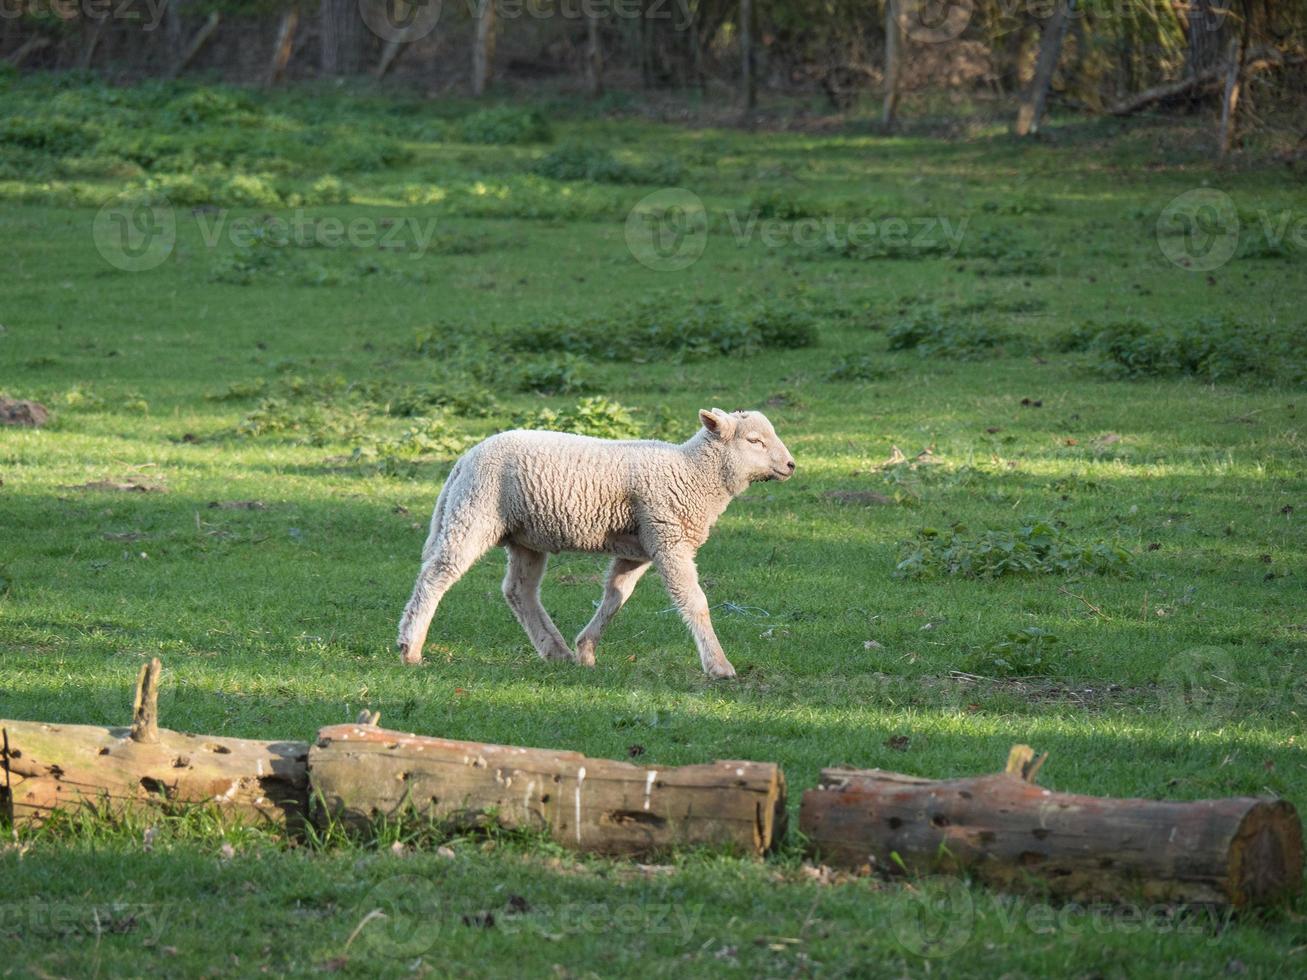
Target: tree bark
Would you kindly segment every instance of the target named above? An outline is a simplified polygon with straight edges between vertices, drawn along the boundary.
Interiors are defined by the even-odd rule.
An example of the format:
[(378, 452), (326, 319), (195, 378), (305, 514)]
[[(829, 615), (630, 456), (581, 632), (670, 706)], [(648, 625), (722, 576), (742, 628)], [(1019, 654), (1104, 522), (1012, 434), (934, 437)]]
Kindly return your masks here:
[(204, 23), (197, 31), (190, 42), (170, 70), (169, 77), (176, 78), (186, 69), (216, 30), (220, 22), (220, 14), (216, 11), (211, 13)]
[(1241, 94), (1246, 47), (1242, 39), (1230, 41), (1228, 63), (1226, 67), (1218, 139), (1218, 157), (1225, 157), (1232, 148), (1235, 133), (1238, 107)]
[(50, 46), (51, 42), (49, 38), (43, 35), (32, 35), (27, 39), (6, 58), (8, 64), (14, 67), (20, 67), (25, 60), (31, 55)]
[(702, 95), (706, 92), (706, 78), (703, 66), (703, 53), (699, 22), (700, 16), (700, 5), (697, 1), (691, 8), (687, 0), (687, 7), (689, 19), (688, 41), (690, 46), (690, 55), (693, 83)]
[(1191, 75), (1176, 82), (1168, 82), (1163, 85), (1158, 85), (1122, 100), (1107, 110), (1114, 116), (1129, 116), (1159, 102), (1215, 84), (1225, 73), (1225, 68), (1212, 68), (1199, 75)]
[(741, 87), (740, 98), (743, 116), (746, 122), (750, 121), (756, 105), (756, 89), (755, 66), (753, 43), (753, 0), (740, 0), (739, 12), (741, 73), (740, 82)]
[(364, 24), (356, 0), (320, 0), (319, 13), (320, 72), (326, 76), (353, 75), (361, 71)]
[(477, 0), (478, 4), (473, 52), (473, 94), (479, 97), (483, 95), (491, 78), (495, 43), (495, 0)]
[(1224, 17), (1214, 9), (1212, 0), (1189, 0), (1185, 28), (1187, 44), (1187, 74), (1196, 77), (1212, 71), (1222, 69), (1226, 47), (1224, 39)]
[(82, 42), (76, 62), (76, 68), (85, 70), (89, 67), (99, 43), (105, 26), (105, 19), (92, 20), (88, 19), (83, 21)]
[(1241, 798), (1187, 802), (1099, 798), (1042, 790), (1016, 773), (937, 781), (877, 770), (823, 769), (819, 786), (803, 795), (799, 825), (819, 859), (844, 866), (867, 866), (888, 874), (964, 873), (999, 887), (1016, 888), (1032, 883), (1061, 897), (1080, 899), (1127, 899), (1141, 896), (1150, 901), (1259, 905), (1296, 893), (1301, 885), (1303, 854), (1301, 824), (1293, 805), (1280, 800)]
[(385, 43), (373, 72), (374, 77), (378, 79), (384, 78), (398, 60), (399, 56), (409, 44), (402, 40), (390, 40)]
[(586, 51), (586, 70), (587, 86), (590, 96), (597, 98), (603, 93), (603, 62), (599, 34), (599, 20), (597, 11), (592, 7), (587, 7), (585, 15), (587, 40)]
[(282, 13), (277, 36), (265, 81), (266, 86), (275, 85), (283, 76), (294, 49), (295, 36), (299, 21), (299, 10), (295, 7), (290, 7)]
[(1075, 6), (1075, 0), (1061, 0), (1044, 26), (1041, 35), (1040, 47), (1034, 74), (1019, 107), (1014, 131), (1017, 136), (1025, 136), (1037, 133), (1043, 117), (1050, 85), (1059, 60), (1065, 35)]
[(574, 752), (523, 748), (421, 737), (359, 724), (322, 728), (308, 758), (314, 798), (324, 802), (327, 814), (359, 827), (379, 818), (410, 814), (463, 827), (497, 823), (500, 827), (541, 829), (562, 845), (578, 850), (611, 854), (637, 854), (683, 846), (712, 845), (760, 855), (771, 849), (785, 834), (785, 780), (778, 766), (770, 763), (725, 762), (665, 769), (586, 757)]
[(903, 38), (898, 0), (886, 0), (885, 35), (885, 91), (882, 109), (881, 125), (886, 132), (891, 131), (896, 124), (901, 82), (902, 67), (901, 63)]

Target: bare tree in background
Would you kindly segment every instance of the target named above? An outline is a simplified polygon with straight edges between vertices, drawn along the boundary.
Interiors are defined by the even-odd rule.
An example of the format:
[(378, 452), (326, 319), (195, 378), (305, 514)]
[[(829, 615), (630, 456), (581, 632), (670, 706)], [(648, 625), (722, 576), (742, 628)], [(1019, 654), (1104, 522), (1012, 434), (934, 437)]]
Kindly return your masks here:
[(294, 43), (300, 17), (299, 6), (291, 5), (282, 12), (272, 56), (265, 79), (265, 85), (270, 86), (275, 85), (283, 76), (294, 49)]
[(902, 61), (903, 33), (899, 0), (885, 0), (885, 91), (882, 109), (881, 125), (885, 131), (892, 130), (896, 122), (902, 75)]
[(592, 97), (601, 96), (603, 89), (602, 77), (603, 63), (599, 34), (599, 15), (593, 4), (586, 4), (585, 12), (587, 40), (585, 60), (586, 66), (587, 87)]
[(319, 9), (320, 67), (322, 74), (331, 76), (356, 74), (360, 68), (364, 26), (358, 9), (357, 0), (321, 0)]
[(1075, 0), (1059, 0), (1054, 12), (1044, 24), (1041, 33), (1040, 47), (1034, 74), (1020, 102), (1014, 131), (1017, 136), (1025, 136), (1037, 133), (1045, 111), (1048, 91), (1061, 54), (1062, 46), (1071, 16), (1075, 8)]
[[(1225, 37), (1226, 10), (1216, 10), (1213, 0), (1189, 0), (1186, 19), (1187, 71), (1191, 77), (1201, 77), (1223, 65), (1227, 52)], [(1227, 4), (1231, 0), (1221, 0)]]
[(739, 14), (741, 71), (740, 83), (741, 87), (740, 96), (743, 116), (746, 121), (750, 120), (756, 104), (756, 87), (752, 29), (753, 25), (753, 0), (740, 0)]
[(495, 43), (495, 0), (477, 0), (475, 31), (473, 46), (473, 77), (472, 81), (473, 93), (478, 97), (484, 94), (491, 76)]

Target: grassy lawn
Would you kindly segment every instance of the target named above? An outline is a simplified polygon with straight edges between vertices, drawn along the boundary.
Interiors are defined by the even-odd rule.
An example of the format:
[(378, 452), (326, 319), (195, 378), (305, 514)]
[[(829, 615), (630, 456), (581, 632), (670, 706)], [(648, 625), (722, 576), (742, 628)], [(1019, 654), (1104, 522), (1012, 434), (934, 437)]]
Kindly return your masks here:
[[(163, 658), (162, 723), (177, 730), (299, 740), (370, 707), (391, 727), (455, 738), (557, 747), (663, 767), (729, 757), (780, 762), (796, 803), (824, 765), (879, 767), (939, 778), (996, 770), (1017, 741), (1051, 753), (1040, 780), (1059, 791), (1179, 799), (1270, 793), (1307, 806), (1304, 560), (1307, 279), (1293, 229), (1307, 219), (1307, 194), (1286, 170), (1213, 170), (1181, 126), (1061, 121), (1047, 142), (1019, 146), (982, 126), (967, 140), (682, 128), (544, 103), (551, 143), (525, 114), (304, 91), (270, 97), (162, 86), (120, 91), (12, 81), (0, 133), (0, 394), (42, 401), (54, 414), (46, 428), (0, 430), (0, 717), (120, 725), (142, 660)], [(398, 831), (364, 842), (289, 846), (249, 830), (223, 834), (196, 818), (105, 830), (66, 826), (0, 850), (0, 974), (9, 975), (635, 975), (1302, 975), (1307, 969), (1307, 902), (1240, 919), (1066, 908), (946, 883), (830, 879), (804, 866), (797, 835), (768, 862), (686, 853), (671, 868), (589, 860), (514, 835), (395, 849)], [(706, 407), (763, 409), (799, 463), (795, 480), (753, 487), (722, 517), (698, 564), (737, 682), (709, 682), (656, 576), (649, 575), (603, 639), (594, 671), (538, 661), (499, 593), (503, 555), (488, 555), (444, 600), (422, 668), (402, 669), (391, 647), (438, 489), (468, 442), (519, 423), (685, 440)], [(552, 560), (544, 602), (565, 636), (575, 636), (599, 598), (603, 559), (569, 554)], [(1176, 196), (1202, 188), (1226, 195), (1241, 228), (1228, 262), (1206, 262), (1225, 240), (1208, 212), (1194, 242), (1157, 230)], [(115, 247), (121, 190), (148, 222), (175, 228), (175, 247), (139, 258)]]

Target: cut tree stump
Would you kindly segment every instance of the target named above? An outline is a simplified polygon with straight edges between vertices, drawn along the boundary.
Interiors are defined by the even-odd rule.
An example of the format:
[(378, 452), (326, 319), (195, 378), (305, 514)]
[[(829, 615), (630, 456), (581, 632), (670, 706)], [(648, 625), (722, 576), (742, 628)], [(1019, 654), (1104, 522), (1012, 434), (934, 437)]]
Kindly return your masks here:
[(158, 728), (157, 699), (160, 665), (157, 659), (142, 668), (136, 691), (133, 725), (126, 728), (3, 720), (3, 782), (0, 786), (0, 803), (10, 814), (14, 826), (34, 826), (47, 820), (57, 811), (69, 812), (85, 806), (113, 816), (179, 805), (212, 805), (224, 820), (300, 829), (307, 809), (306, 742), (270, 741), (190, 735)]
[(1299, 891), (1303, 866), (1302, 826), (1294, 807), (1286, 801), (1250, 797), (1188, 802), (1102, 798), (1049, 791), (1030, 782), (1039, 763), (1024, 746), (1018, 746), (1006, 773), (938, 781), (878, 770), (824, 769), (818, 787), (803, 794), (799, 827), (808, 838), (810, 851), (822, 861), (849, 867), (867, 866), (888, 874), (967, 873), (990, 884), (1010, 888), (1033, 885), (1069, 899), (1125, 899), (1248, 906), (1272, 902)]
[(323, 728), (309, 754), (309, 777), (314, 797), (324, 805), (326, 814), (358, 828), (380, 818), (412, 814), (453, 825), (540, 829), (571, 849), (608, 854), (640, 854), (679, 846), (708, 845), (760, 855), (770, 850), (785, 835), (785, 780), (779, 767), (771, 763), (725, 761), (666, 769), (585, 757), (577, 753), (418, 737), (360, 724)]

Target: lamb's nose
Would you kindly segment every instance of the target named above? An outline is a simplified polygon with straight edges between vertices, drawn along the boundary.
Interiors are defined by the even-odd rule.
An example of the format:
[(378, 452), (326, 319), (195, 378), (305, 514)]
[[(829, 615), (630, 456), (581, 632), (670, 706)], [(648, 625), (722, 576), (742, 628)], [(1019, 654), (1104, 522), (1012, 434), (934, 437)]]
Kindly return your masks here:
[(795, 471), (796, 466), (795, 462), (791, 459), (787, 464), (788, 469), (791, 473)]

